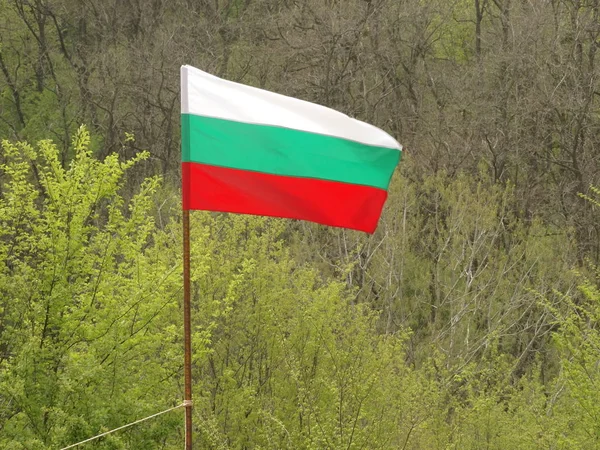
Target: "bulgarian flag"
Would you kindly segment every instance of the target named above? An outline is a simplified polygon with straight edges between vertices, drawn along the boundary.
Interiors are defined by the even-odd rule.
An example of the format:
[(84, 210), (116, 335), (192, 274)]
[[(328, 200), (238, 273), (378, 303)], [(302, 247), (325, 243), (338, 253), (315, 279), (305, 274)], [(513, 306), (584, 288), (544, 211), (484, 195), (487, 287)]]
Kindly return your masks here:
[(387, 189), (394, 170), (400, 159), (402, 147), (395, 139), (380, 129), (323, 106), (252, 87), (224, 80), (190, 66), (181, 66), (182, 177), (184, 210), (207, 210), (299, 219), (374, 233), (387, 195)]

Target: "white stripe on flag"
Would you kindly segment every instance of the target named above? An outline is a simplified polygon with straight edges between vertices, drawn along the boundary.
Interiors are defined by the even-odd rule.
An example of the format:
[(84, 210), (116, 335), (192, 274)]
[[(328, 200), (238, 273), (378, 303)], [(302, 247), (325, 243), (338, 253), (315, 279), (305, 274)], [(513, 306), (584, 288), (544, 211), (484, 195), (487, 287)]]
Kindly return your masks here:
[(401, 150), (402, 146), (387, 133), (371, 125), (349, 117), (342, 113), (320, 105), (249, 86), (221, 79), (188, 65), (181, 67), (181, 112), (191, 114), (247, 123), (276, 126), (337, 137), (375, 146)]

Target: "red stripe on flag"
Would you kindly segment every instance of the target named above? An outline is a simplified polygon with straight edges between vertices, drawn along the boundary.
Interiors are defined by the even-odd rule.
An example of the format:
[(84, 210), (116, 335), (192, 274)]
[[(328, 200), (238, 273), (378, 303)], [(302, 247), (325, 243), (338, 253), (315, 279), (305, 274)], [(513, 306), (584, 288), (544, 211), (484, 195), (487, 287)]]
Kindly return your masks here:
[(360, 230), (370, 233), (375, 231), (388, 191), (372, 187), (317, 179), (290, 177), (186, 162), (182, 164), (183, 194), (183, 209), (216, 211), (307, 220), (326, 225)]

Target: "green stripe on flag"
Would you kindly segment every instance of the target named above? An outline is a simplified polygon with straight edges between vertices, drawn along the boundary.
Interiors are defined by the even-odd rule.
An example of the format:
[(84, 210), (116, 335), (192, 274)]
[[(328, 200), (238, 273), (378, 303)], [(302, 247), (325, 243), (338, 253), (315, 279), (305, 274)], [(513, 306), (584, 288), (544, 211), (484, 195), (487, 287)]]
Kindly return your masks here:
[(182, 114), (182, 162), (191, 162), (279, 175), (312, 178), (336, 181), (387, 189), (394, 169), (399, 161), (401, 152), (395, 149), (372, 146), (339, 138), (280, 127), (251, 124), (188, 114)]

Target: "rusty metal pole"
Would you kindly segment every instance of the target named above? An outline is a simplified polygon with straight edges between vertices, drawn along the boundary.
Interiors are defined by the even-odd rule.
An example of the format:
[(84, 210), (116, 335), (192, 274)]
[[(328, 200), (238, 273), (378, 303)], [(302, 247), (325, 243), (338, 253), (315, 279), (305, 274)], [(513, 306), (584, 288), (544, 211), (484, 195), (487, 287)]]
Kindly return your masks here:
[(192, 450), (192, 387), (191, 364), (191, 329), (190, 284), (190, 260), (189, 217), (189, 210), (183, 210), (183, 269), (184, 301), (183, 305), (184, 313), (184, 381), (185, 391), (184, 395), (185, 415), (185, 450)]

